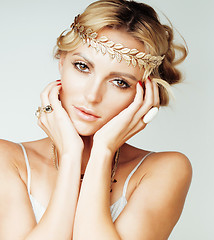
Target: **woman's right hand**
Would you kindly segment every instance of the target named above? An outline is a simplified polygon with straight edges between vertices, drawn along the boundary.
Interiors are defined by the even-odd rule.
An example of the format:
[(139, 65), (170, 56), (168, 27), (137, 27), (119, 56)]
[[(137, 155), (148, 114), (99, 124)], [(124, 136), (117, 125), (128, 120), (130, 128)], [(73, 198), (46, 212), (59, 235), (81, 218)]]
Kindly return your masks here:
[(67, 154), (69, 153), (73, 153), (77, 151), (82, 151), (84, 146), (83, 142), (81, 138), (77, 132), (70, 118), (65, 110), (62, 106), (60, 101), (58, 97), (60, 89), (61, 89), (61, 84), (60, 79), (56, 81), (52, 82), (42, 91), (40, 96), (41, 100), (41, 106), (42, 108), (48, 105), (52, 105), (53, 111), (49, 113), (42, 111), (41, 115), (38, 119), (38, 124), (52, 140), (56, 147), (59, 155)]

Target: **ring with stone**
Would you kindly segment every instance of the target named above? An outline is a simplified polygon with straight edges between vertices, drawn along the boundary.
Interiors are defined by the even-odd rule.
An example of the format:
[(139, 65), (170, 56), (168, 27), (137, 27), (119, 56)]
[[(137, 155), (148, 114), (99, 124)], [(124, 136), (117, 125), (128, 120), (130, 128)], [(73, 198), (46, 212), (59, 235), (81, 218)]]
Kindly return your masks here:
[(51, 104), (47, 105), (46, 106), (42, 108), (42, 111), (46, 113), (51, 113), (53, 110), (52, 106), (51, 105)]
[(35, 116), (39, 119), (41, 116), (41, 107), (38, 107), (38, 108), (35, 113)]
[(154, 119), (157, 114), (159, 110), (158, 107), (152, 107), (143, 118), (143, 122), (146, 123), (146, 124), (150, 122)]

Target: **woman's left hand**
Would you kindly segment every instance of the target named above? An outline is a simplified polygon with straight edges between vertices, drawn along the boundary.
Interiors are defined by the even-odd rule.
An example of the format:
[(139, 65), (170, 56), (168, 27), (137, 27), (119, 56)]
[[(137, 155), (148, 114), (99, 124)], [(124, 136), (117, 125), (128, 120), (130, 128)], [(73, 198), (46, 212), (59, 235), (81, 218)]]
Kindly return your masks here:
[(148, 111), (153, 107), (159, 107), (159, 92), (157, 84), (147, 79), (145, 82), (145, 93), (139, 82), (137, 83), (136, 90), (136, 94), (134, 99), (132, 103), (126, 108), (102, 127), (100, 130), (98, 130), (94, 136), (94, 142), (93, 146), (104, 147), (112, 151), (112, 154), (129, 139), (134, 135), (140, 131), (144, 129), (147, 124), (143, 122), (143, 118)]

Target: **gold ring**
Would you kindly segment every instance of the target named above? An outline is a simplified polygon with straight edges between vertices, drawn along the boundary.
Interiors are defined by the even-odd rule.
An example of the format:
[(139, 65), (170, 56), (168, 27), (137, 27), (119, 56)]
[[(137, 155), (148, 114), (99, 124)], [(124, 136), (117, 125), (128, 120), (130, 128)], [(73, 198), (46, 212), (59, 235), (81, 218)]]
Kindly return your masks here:
[(52, 106), (51, 105), (51, 104), (47, 105), (46, 106), (42, 108), (42, 111), (46, 113), (51, 113), (53, 110)]
[(53, 110), (53, 106), (52, 108), (51, 104), (49, 104), (44, 107), (38, 107), (38, 108), (35, 113), (35, 116), (39, 119), (41, 116), (42, 112), (49, 113), (51, 113)]

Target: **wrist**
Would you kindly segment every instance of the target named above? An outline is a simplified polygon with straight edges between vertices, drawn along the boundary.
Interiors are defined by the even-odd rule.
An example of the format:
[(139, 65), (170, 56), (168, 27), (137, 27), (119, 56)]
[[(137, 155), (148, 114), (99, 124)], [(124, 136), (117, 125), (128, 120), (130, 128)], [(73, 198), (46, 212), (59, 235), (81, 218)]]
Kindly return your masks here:
[(115, 153), (113, 150), (108, 147), (101, 144), (98, 144), (94, 143), (92, 148), (91, 150), (90, 159), (91, 157), (95, 158), (94, 157), (98, 159), (104, 159), (105, 161), (109, 159), (112, 160), (113, 157)]
[(97, 136), (95, 135), (93, 139), (93, 148), (97, 150), (95, 151), (99, 151), (100, 149), (101, 153), (103, 151), (108, 152), (110, 151), (113, 155), (117, 150), (118, 149), (114, 147), (116, 147), (115, 144), (110, 141), (108, 144), (108, 140), (106, 143), (101, 137), (101, 139)]
[(81, 167), (82, 159), (82, 152), (65, 152), (59, 155), (59, 167), (63, 165), (64, 167), (64, 165), (69, 168), (69, 166), (72, 167), (75, 165), (80, 165)]

